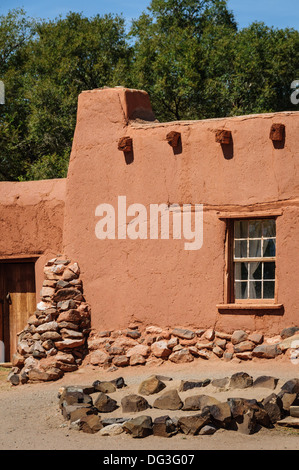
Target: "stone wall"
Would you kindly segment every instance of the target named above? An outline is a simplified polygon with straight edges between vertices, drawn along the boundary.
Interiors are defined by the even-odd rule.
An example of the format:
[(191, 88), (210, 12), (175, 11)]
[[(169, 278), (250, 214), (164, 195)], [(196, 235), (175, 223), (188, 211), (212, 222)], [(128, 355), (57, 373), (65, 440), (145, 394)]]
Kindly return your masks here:
[(34, 314), (29, 318), (26, 327), (18, 335), (18, 343), (17, 350), (12, 359), (13, 368), (10, 377), (11, 382), (15, 384), (31, 381), (45, 381), (59, 379), (66, 372), (77, 370), (87, 352), (86, 339), (90, 330), (90, 309), (84, 298), (82, 281), (80, 277), (80, 269), (77, 263), (63, 257), (54, 258), (47, 262), (44, 268), (44, 280), (40, 295), (41, 299)]
[(232, 334), (216, 331), (212, 328), (192, 330), (182, 328), (164, 329), (157, 326), (150, 326), (143, 328), (132, 323), (126, 330), (102, 331), (91, 331), (88, 340), (89, 355), (84, 360), (93, 365), (107, 368), (111, 371), (121, 367), (140, 365), (159, 365), (166, 361), (177, 363), (189, 363), (194, 361), (220, 359), (226, 361), (249, 361), (257, 358), (268, 359), (273, 359), (280, 356), (296, 360), (299, 341), (299, 327), (284, 328), (279, 335), (269, 337), (260, 333), (241, 330), (235, 330)]

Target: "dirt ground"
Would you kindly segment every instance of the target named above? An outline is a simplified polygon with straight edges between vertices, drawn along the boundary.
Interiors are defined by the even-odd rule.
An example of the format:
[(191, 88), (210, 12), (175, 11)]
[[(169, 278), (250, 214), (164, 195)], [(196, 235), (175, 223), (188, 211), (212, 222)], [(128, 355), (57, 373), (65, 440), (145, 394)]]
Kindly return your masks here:
[[(158, 367), (139, 366), (110, 372), (91, 366), (86, 366), (75, 372), (67, 374), (57, 382), (29, 384), (13, 387), (7, 381), (7, 370), (0, 370), (0, 450), (98, 450), (121, 451), (142, 450), (161, 451), (174, 450), (178, 451), (191, 450), (195, 451), (212, 450), (299, 450), (299, 429), (278, 427), (271, 429), (262, 429), (258, 432), (248, 436), (235, 431), (221, 430), (210, 436), (187, 436), (179, 434), (170, 438), (162, 438), (151, 436), (144, 439), (135, 439), (124, 433), (115, 437), (106, 437), (95, 434), (88, 434), (69, 428), (69, 424), (62, 416), (58, 406), (58, 391), (61, 386), (91, 384), (96, 380), (111, 380), (122, 376), (128, 386), (109, 395), (120, 403), (122, 397), (130, 393), (138, 393), (139, 382), (153, 374), (168, 376), (174, 380), (165, 382), (167, 389), (178, 387), (182, 379), (191, 379), (220, 378), (230, 376), (236, 372), (247, 372), (255, 378), (261, 375), (270, 375), (279, 378), (276, 393), (286, 380), (299, 377), (298, 366), (286, 361), (263, 360), (238, 363), (209, 360), (180, 365), (165, 363)], [(183, 401), (188, 395), (205, 394), (214, 396), (223, 402), (229, 397), (242, 397), (262, 399), (270, 394), (272, 390), (261, 388), (252, 388), (219, 393), (211, 384), (204, 388), (195, 389), (179, 393)], [(153, 408), (140, 413), (154, 417), (167, 414), (171, 416), (178, 416), (189, 412), (158, 410)], [(101, 417), (122, 417), (121, 407), (112, 413)], [(158, 395), (154, 395), (146, 398), (151, 405)]]

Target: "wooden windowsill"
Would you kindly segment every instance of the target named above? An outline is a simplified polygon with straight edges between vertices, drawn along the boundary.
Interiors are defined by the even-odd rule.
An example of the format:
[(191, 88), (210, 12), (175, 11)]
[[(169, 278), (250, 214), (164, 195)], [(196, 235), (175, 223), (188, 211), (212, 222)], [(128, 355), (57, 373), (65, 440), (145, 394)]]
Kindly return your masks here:
[(224, 313), (236, 311), (240, 311), (240, 310), (245, 313), (249, 313), (250, 314), (253, 310), (266, 311), (270, 311), (279, 312), (284, 309), (283, 308), (283, 304), (275, 303), (268, 303), (270, 304), (262, 303), (233, 303), (229, 304), (219, 304), (216, 306), (219, 311)]
[(281, 216), (283, 215), (283, 210), (281, 209), (267, 209), (269, 210), (257, 211), (244, 211), (240, 210), (240, 212), (218, 211), (216, 216), (220, 219), (246, 219), (267, 218)]

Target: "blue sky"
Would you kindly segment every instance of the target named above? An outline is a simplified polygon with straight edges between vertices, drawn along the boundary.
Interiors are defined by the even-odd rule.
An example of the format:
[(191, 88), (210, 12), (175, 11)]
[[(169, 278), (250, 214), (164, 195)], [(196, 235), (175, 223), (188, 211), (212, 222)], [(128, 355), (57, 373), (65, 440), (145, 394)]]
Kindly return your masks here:
[[(67, 12), (72, 11), (81, 12), (86, 16), (101, 15), (106, 13), (121, 14), (121, 12), (129, 24), (132, 18), (137, 18), (146, 8), (150, 4), (150, 0), (84, 0), (54, 0), (48, 2), (37, 0), (1, 0), (0, 7), (0, 14), (6, 14), (11, 8), (23, 7), (30, 17), (48, 18), (53, 19), (60, 15), (65, 16)], [(252, 0), (248, 1), (244, 0), (228, 0), (228, 7), (234, 12), (235, 18), (240, 28), (246, 27), (254, 21), (262, 21), (269, 26), (283, 28), (287, 27), (299, 29), (299, 4), (298, 0)]]

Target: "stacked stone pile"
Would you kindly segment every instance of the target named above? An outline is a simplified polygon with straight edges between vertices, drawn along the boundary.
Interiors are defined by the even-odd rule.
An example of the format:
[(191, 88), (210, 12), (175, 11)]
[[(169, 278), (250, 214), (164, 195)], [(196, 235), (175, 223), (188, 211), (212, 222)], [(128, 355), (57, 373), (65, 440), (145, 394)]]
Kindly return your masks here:
[(78, 264), (67, 259), (56, 258), (49, 261), (44, 268), (44, 280), (41, 292), (41, 299), (34, 314), (29, 318), (26, 327), (18, 335), (17, 351), (12, 358), (12, 370), (8, 379), (15, 385), (29, 381), (48, 381), (60, 379), (66, 372), (76, 371), (87, 353), (87, 344), (86, 340), (90, 330), (90, 310), (83, 296), (83, 287)]
[(86, 359), (92, 364), (113, 370), (120, 367), (149, 364), (157, 365), (165, 361), (170, 361), (174, 363), (188, 363), (198, 359), (220, 358), (225, 361), (236, 360), (251, 360), (255, 358), (261, 358), (272, 359), (288, 351), (291, 355), (296, 348), (293, 343), (297, 341), (297, 348), (299, 344), (299, 327), (292, 327), (284, 329), (281, 334), (271, 338), (266, 338), (262, 333), (237, 330), (230, 334), (217, 331), (211, 328), (206, 330), (202, 329), (192, 330), (184, 328), (164, 329), (157, 326), (149, 326), (142, 329), (139, 325), (132, 324), (126, 330), (108, 331), (91, 331), (88, 341), (89, 354)]
[[(288, 380), (277, 393), (278, 378), (268, 376), (261, 376), (254, 380), (251, 376), (244, 372), (240, 372), (228, 377), (214, 381), (209, 379), (182, 381), (178, 387), (171, 388), (167, 383), (171, 378), (160, 376), (151, 376), (139, 384), (138, 393), (124, 393), (118, 401), (109, 396), (126, 385), (122, 377), (108, 382), (97, 381), (87, 386), (71, 386), (63, 387), (58, 393), (59, 407), (64, 418), (69, 424), (69, 428), (88, 433), (98, 433), (103, 436), (111, 436), (120, 434), (124, 432), (135, 438), (142, 438), (152, 434), (161, 437), (170, 437), (176, 434), (181, 433), (188, 435), (210, 435), (221, 429), (237, 431), (246, 434), (252, 434), (263, 428), (273, 429), (276, 424), (299, 426), (299, 418), (292, 418), (299, 415), (299, 379)], [(199, 393), (201, 388), (212, 385), (216, 391), (220, 388), (225, 390), (250, 389), (254, 395), (254, 389), (262, 387), (269, 390), (269, 395), (259, 401), (253, 398), (228, 398), (225, 402), (203, 393)], [(196, 392), (186, 398), (182, 398), (183, 392), (192, 389)], [(163, 415), (154, 417), (151, 410), (163, 410)], [(121, 416), (115, 416), (115, 410), (121, 411)], [(178, 415), (174, 416), (174, 411), (178, 411)]]

